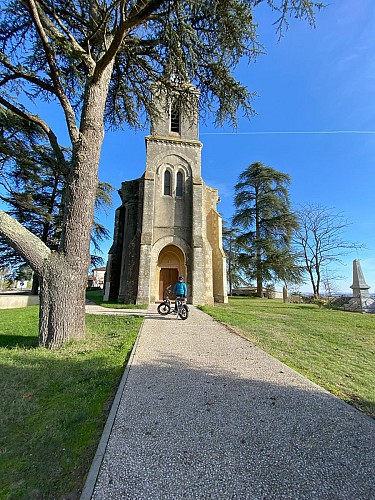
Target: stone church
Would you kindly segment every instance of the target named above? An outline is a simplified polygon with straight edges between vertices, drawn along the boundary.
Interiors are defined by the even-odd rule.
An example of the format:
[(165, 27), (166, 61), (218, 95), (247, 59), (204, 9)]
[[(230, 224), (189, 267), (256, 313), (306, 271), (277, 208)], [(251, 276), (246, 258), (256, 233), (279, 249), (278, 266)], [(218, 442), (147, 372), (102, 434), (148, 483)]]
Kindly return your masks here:
[(201, 153), (202, 145), (198, 137), (198, 110), (199, 92), (192, 84), (185, 84), (177, 88), (172, 98), (168, 98), (155, 83), (152, 88), (153, 103), (157, 112), (151, 123), (150, 135), (145, 138), (146, 148), (146, 170), (141, 178), (124, 182), (119, 193), (123, 204), (116, 210), (114, 240), (108, 256), (104, 300), (114, 299), (121, 303), (147, 304), (162, 300), (167, 286), (175, 283), (179, 275), (184, 276), (188, 289), (188, 301), (193, 304), (212, 304), (216, 302), (227, 302), (226, 281), (226, 263), (222, 245), (222, 220), (217, 211), (218, 191), (205, 185), (201, 175)]

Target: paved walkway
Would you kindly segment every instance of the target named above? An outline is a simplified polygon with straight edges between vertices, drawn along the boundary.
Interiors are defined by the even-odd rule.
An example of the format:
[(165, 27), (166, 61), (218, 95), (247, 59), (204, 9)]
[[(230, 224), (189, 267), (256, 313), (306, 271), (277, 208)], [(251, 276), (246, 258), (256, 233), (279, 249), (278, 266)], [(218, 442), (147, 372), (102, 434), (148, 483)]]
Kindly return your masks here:
[(100, 306), (86, 299), (86, 306), (85, 304), (86, 313), (90, 314), (105, 315), (132, 315), (148, 317), (149, 315), (147, 309), (129, 309), (109, 308)]
[(150, 307), (122, 381), (83, 493), (82, 500), (135, 499), (346, 499), (375, 499), (375, 421), (342, 402), (193, 307), (188, 321), (177, 320), (173, 315), (163, 318), (157, 315), (155, 306)]

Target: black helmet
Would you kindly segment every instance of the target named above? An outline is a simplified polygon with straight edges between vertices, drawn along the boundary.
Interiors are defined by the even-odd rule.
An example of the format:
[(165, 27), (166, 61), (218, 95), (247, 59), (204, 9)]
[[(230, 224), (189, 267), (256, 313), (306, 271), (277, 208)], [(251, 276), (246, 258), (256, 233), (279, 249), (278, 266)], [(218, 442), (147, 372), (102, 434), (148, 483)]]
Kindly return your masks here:
[(179, 280), (184, 280), (184, 277), (183, 276), (179, 276)]

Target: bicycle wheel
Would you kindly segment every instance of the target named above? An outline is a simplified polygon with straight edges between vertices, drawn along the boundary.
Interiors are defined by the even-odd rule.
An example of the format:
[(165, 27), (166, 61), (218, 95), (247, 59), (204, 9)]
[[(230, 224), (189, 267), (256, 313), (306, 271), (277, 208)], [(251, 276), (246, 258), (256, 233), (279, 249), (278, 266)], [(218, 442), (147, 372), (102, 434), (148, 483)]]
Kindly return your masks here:
[(186, 305), (183, 305), (179, 308), (178, 313), (179, 317), (183, 320), (186, 320), (188, 318), (189, 312), (189, 311)]
[(159, 314), (162, 315), (168, 315), (170, 312), (170, 305), (164, 302), (160, 304), (159, 305), (157, 309)]

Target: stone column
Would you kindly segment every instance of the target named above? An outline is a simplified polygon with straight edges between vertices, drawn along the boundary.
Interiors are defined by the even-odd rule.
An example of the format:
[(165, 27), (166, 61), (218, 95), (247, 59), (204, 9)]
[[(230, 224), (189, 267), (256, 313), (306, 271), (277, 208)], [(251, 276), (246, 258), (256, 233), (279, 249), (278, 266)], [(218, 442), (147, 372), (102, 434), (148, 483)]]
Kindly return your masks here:
[(110, 253), (108, 256), (108, 259), (106, 267), (106, 277), (104, 285), (103, 302), (108, 302), (109, 300), (111, 285), (110, 281), (107, 277), (110, 275), (111, 269), (111, 265), (112, 257)]
[(192, 239), (192, 249), (193, 253), (192, 262), (192, 294), (193, 304), (214, 304), (213, 289), (213, 275), (212, 252), (212, 248), (207, 237), (206, 204), (205, 186), (201, 177), (196, 175), (193, 180)]
[(218, 194), (216, 189), (206, 187), (206, 209), (207, 231), (207, 237), (212, 249), (212, 276), (214, 301), (220, 303), (228, 303), (227, 290), (226, 265), (226, 259), (224, 251), (222, 247), (222, 218), (216, 210), (218, 199)]
[(104, 301), (108, 301), (111, 299), (117, 300), (119, 291), (121, 270), (122, 250), (122, 245), (124, 230), (124, 207), (122, 206), (115, 211), (115, 222), (113, 243), (109, 252), (105, 280)]

